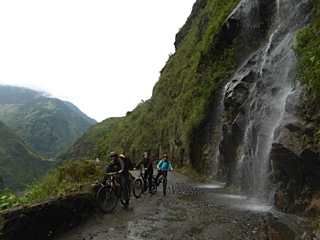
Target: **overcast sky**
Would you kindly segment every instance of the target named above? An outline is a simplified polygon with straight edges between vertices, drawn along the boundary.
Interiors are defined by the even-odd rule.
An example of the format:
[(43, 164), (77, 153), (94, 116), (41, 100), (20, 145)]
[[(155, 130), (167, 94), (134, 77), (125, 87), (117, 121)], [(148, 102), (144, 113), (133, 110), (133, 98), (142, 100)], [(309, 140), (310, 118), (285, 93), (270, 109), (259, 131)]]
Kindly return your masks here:
[(0, 84), (26, 87), (31, 89), (43, 91), (55, 97), (72, 102), (82, 111), (90, 117), (100, 121), (113, 116), (124, 116), (126, 112), (134, 109), (142, 100), (146, 100), (151, 97), (153, 87), (157, 81), (170, 53), (174, 53), (174, 47), (175, 35), (186, 21), (191, 12), (195, 0), (125, 0), (121, 1), (99, 0), (90, 1), (76, 0), (1, 0), (0, 5)]

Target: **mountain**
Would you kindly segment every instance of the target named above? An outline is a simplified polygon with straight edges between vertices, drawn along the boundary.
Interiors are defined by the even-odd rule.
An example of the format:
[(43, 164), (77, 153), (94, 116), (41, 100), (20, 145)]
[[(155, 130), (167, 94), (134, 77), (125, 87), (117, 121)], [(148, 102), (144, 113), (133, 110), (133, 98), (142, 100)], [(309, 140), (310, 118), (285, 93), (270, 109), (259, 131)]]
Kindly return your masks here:
[(52, 162), (47, 161), (43, 161), (40, 156), (29, 147), (25, 143), (16, 133), (2, 122), (0, 120), (0, 189), (0, 193), (4, 187), (16, 190), (20, 189), (21, 190), (45, 173), (51, 166)]
[(92, 125), (97, 123), (97, 121), (96, 120), (89, 117), (85, 114), (76, 106), (72, 103), (67, 101), (63, 101), (64, 104), (68, 106), (71, 110), (80, 116), (88, 122), (92, 124)]
[(123, 117), (114, 117), (106, 119), (105, 120), (92, 126), (75, 142), (73, 146), (66, 151), (66, 152), (59, 156), (60, 159), (70, 159), (85, 158), (94, 159), (99, 155), (95, 152), (98, 148), (98, 142), (103, 135), (111, 131), (119, 122), (122, 118)]
[(54, 158), (64, 152), (91, 126), (97, 122), (84, 114), (75, 106), (69, 102), (65, 102), (55, 98), (51, 98), (41, 92), (19, 87), (5, 86), (0, 86), (0, 120), (12, 129), (33, 149), (40, 155), (46, 158)]

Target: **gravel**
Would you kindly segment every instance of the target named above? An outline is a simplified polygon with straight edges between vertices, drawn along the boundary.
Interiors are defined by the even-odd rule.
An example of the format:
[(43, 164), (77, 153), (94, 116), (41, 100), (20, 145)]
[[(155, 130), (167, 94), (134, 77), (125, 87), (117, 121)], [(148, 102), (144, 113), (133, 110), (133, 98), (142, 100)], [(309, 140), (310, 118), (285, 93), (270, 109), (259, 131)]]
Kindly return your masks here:
[[(311, 235), (306, 231), (307, 220), (279, 213), (271, 206), (264, 204), (259, 200), (236, 194), (219, 183), (204, 184), (175, 172), (168, 172), (168, 186), (167, 195), (163, 196), (162, 185), (159, 186), (157, 191), (153, 196), (147, 192), (143, 193), (141, 197), (136, 199), (132, 194), (129, 209), (122, 209), (120, 201), (114, 212), (107, 214), (96, 212), (85, 222), (66, 233), (58, 239), (79, 240), (110, 240), (133, 239), (137, 240), (144, 239), (168, 239), (195, 240), (216, 239), (235, 240), (246, 239), (265, 240), (269, 239), (276, 240), (286, 240), (303, 239), (312, 239)], [(137, 171), (132, 173), (136, 175)]]

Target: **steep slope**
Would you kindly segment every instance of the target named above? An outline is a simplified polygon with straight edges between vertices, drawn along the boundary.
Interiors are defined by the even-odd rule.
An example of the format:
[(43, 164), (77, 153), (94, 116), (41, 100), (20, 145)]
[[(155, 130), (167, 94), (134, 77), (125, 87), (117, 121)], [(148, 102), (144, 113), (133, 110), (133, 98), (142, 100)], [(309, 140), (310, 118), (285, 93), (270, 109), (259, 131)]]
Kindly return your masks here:
[(76, 106), (72, 103), (67, 101), (63, 101), (65, 105), (66, 105), (74, 112), (83, 118), (83, 119), (92, 124), (92, 125), (97, 123), (97, 121), (96, 120), (89, 117), (85, 114)]
[(112, 117), (114, 118), (109, 118), (103, 121), (92, 126), (75, 142), (73, 146), (60, 156), (58, 157), (61, 159), (75, 159), (80, 158), (93, 159), (97, 156), (95, 152), (97, 148), (97, 146), (99, 138), (105, 134), (113, 130), (113, 129), (119, 122), (122, 118), (120, 117)]
[(203, 159), (203, 140), (210, 144), (216, 139), (211, 139), (212, 133), (207, 136), (205, 131), (213, 128), (212, 120), (216, 117), (214, 113), (217, 94), (225, 81), (236, 65), (236, 58), (233, 51), (232, 43), (233, 38), (219, 38), (219, 31), (224, 26), (224, 22), (237, 4), (239, 0), (227, 1), (210, 1), (202, 0), (196, 2), (187, 21), (176, 36), (176, 52), (170, 56), (165, 66), (161, 71), (159, 80), (154, 87), (151, 99), (140, 104), (117, 125), (113, 131), (105, 135), (100, 139), (98, 156), (103, 156), (112, 149), (124, 151), (134, 158), (139, 158), (144, 151), (149, 151), (152, 157), (156, 158), (163, 153), (168, 153), (176, 166), (191, 166), (201, 172), (205, 169), (204, 164), (207, 160), (205, 155)]
[(31, 184), (37, 178), (42, 175), (51, 167), (52, 163), (47, 161), (43, 161), (31, 148), (27, 146), (23, 140), (12, 130), (8, 127), (2, 122), (0, 122), (0, 176), (2, 179), (2, 183), (0, 187), (0, 192), (6, 187), (16, 190), (25, 188), (27, 184)]
[(54, 158), (66, 150), (92, 125), (97, 122), (88, 117), (72, 104), (64, 102), (58, 99), (50, 98), (39, 92), (23, 88), (7, 86), (0, 86), (0, 120), (7, 124), (11, 128), (22, 137), (27, 144), (39, 154), (47, 158)]

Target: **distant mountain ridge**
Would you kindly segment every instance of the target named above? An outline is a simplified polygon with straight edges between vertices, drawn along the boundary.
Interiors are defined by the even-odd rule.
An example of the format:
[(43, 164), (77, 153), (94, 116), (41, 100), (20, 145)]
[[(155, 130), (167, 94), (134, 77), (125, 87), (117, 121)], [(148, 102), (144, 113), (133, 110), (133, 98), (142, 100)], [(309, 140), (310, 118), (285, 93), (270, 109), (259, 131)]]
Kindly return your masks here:
[(97, 121), (89, 117), (79, 110), (76, 106), (71, 103), (55, 98), (48, 97), (46, 93), (20, 87), (6, 86), (0, 86), (0, 120), (12, 129), (34, 150), (43, 157), (48, 158), (54, 158), (61, 154), (74, 144), (77, 139)]
[(80, 116), (82, 117), (90, 123), (95, 124), (98, 122), (94, 119), (89, 117), (85, 114), (76, 106), (72, 103), (68, 101), (63, 101), (65, 105), (67, 105), (69, 108)]

